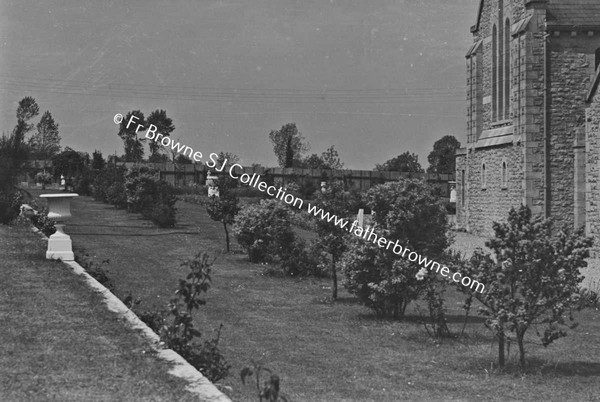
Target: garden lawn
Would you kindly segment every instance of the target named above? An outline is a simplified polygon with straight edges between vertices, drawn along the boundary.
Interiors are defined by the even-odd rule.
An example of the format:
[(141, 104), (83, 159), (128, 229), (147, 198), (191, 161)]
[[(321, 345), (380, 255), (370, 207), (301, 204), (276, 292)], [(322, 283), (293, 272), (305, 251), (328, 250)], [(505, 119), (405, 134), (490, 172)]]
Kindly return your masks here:
[[(407, 321), (401, 322), (377, 319), (353, 297), (342, 290), (338, 303), (329, 302), (330, 280), (267, 277), (260, 274), (265, 266), (250, 264), (235, 242), (232, 254), (221, 254), (225, 241), (221, 225), (209, 219), (204, 207), (178, 202), (178, 226), (171, 229), (160, 229), (135, 214), (130, 214), (86, 197), (78, 197), (72, 209), (74, 217), (66, 231), (72, 235), (75, 249), (83, 249), (99, 260), (110, 258), (109, 273), (121, 297), (129, 292), (143, 300), (138, 310), (165, 307), (177, 284), (187, 273), (177, 260), (190, 257), (199, 250), (219, 256), (214, 266), (213, 285), (197, 319), (205, 336), (212, 337), (220, 323), (224, 324), (220, 346), (233, 368), (230, 377), (223, 381), (232, 399), (242, 401), (255, 400), (255, 389), (241, 384), (238, 372), (253, 359), (261, 361), (281, 377), (281, 390), (293, 401), (495, 400), (561, 400), (582, 401), (600, 398), (600, 312), (589, 309), (577, 314), (581, 326), (546, 349), (531, 343), (527, 344), (529, 368), (523, 375), (514, 366), (517, 360), (516, 344), (510, 350), (508, 373), (499, 373), (495, 368), (496, 344), (473, 310), (462, 342), (448, 340), (438, 343), (429, 338), (423, 326), (418, 324), (419, 316), (414, 304), (409, 307)], [(447, 302), (451, 331), (460, 332), (463, 320), (461, 305), (465, 299), (449, 288)], [(419, 301), (421, 311), (425, 311), (426, 305)]]
[(68, 401), (113, 400), (136, 401), (187, 401), (198, 400), (184, 390), (185, 382), (168, 374), (169, 365), (155, 357), (149, 344), (138, 334), (107, 309), (100, 294), (94, 292), (65, 264), (45, 259), (46, 243), (28, 227), (0, 225), (1, 276), (0, 297), (0, 401), (30, 401), (51, 400)]

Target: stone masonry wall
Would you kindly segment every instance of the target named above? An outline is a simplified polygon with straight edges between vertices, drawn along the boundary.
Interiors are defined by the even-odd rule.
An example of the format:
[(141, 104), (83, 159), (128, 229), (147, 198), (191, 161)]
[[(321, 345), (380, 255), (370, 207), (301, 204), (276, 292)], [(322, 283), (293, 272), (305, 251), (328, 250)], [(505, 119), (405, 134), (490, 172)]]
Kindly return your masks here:
[[(494, 221), (502, 222), (506, 220), (511, 207), (519, 207), (522, 194), (523, 168), (523, 146), (508, 144), (503, 146), (475, 149), (468, 154), (468, 162), (469, 180), (466, 190), (466, 195), (468, 199), (468, 213), (458, 217), (463, 219), (459, 222), (460, 227), (474, 233), (489, 236), (493, 235), (492, 225)], [(507, 162), (507, 180), (505, 187), (502, 182), (502, 161)], [(485, 162), (486, 180), (485, 188), (481, 185), (482, 167)], [(462, 161), (457, 167), (461, 169), (466, 163)], [(457, 188), (457, 195), (459, 198), (461, 189)]]
[(597, 253), (600, 248), (600, 92), (596, 92), (593, 100), (586, 110), (586, 197), (586, 235), (591, 236), (595, 239), (595, 248)]
[(552, 36), (550, 48), (551, 66), (549, 111), (550, 115), (549, 152), (549, 161), (550, 215), (556, 219), (559, 224), (568, 224), (572, 227), (575, 223), (574, 210), (574, 177), (575, 171), (573, 147), (577, 134), (585, 124), (585, 98), (589, 89), (594, 71), (594, 52), (600, 45), (600, 35), (589, 36), (583, 31), (574, 36), (569, 32), (561, 32), (559, 37)]

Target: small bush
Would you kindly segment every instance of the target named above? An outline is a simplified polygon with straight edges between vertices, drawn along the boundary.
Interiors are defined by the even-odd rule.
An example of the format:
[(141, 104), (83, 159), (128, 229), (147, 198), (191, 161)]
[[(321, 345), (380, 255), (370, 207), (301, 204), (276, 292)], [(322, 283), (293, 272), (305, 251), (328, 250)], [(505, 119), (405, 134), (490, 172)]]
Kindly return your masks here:
[(174, 206), (177, 200), (174, 189), (169, 183), (161, 180), (158, 176), (158, 172), (152, 169), (143, 167), (134, 167), (129, 170), (125, 176), (125, 182), (124, 186), (128, 209), (132, 212), (140, 212), (144, 217), (153, 221), (162, 227), (173, 226), (175, 225), (176, 210)]
[(236, 217), (233, 227), (233, 232), (238, 242), (247, 253), (250, 261), (255, 263), (264, 262), (272, 262), (280, 260), (290, 253), (290, 247), (294, 245), (296, 237), (291, 225), (289, 208), (277, 200), (261, 200), (260, 204), (247, 206), (240, 211)]
[(43, 208), (34, 215), (31, 216), (30, 219), (33, 225), (38, 229), (45, 235), (49, 237), (56, 232), (55, 221), (49, 218), (48, 217), (48, 208)]
[(108, 274), (108, 270), (104, 269), (102, 265), (107, 265), (111, 262), (107, 259), (104, 260), (99, 263), (92, 258), (88, 253), (84, 253), (82, 256), (76, 255), (74, 260), (85, 269), (87, 273), (95, 279), (110, 291), (113, 292), (115, 288), (114, 282), (110, 278)]

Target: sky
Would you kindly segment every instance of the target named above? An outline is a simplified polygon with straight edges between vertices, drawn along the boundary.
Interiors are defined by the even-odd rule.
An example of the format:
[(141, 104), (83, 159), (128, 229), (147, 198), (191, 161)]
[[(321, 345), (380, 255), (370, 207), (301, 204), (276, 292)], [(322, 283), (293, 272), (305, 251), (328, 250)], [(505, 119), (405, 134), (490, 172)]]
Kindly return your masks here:
[(48, 109), (60, 126), (61, 145), (90, 153), (97, 149), (106, 154), (123, 154), (123, 144), (112, 116), (139, 109), (147, 116), (155, 109), (165, 109), (176, 127), (171, 136), (203, 153), (226, 151), (238, 155), (243, 164), (277, 165), (267, 133), (293, 121), (311, 146), (309, 153), (320, 153), (333, 144), (348, 169), (370, 169), (406, 151), (417, 153), (424, 169), (434, 142), (445, 135), (454, 135), (463, 145), (466, 139), (465, 54), (472, 40), (469, 28), (475, 21), (479, 0), (175, 0), (171, 1), (19, 0), (0, 0), (0, 128), (8, 134), (16, 124), (15, 112), (19, 100), (28, 95), (36, 98), (41, 114)]

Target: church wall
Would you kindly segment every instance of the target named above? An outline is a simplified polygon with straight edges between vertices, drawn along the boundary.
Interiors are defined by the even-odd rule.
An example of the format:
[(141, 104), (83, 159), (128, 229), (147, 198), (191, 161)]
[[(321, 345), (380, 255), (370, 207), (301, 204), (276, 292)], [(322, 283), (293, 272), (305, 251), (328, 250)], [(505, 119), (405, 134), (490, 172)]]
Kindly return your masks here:
[[(492, 221), (505, 221), (511, 207), (520, 205), (514, 200), (520, 200), (522, 195), (523, 167), (523, 148), (519, 145), (508, 144), (503, 146), (476, 149), (468, 151), (468, 155), (457, 157), (457, 194), (458, 202), (461, 203), (461, 178), (463, 169), (469, 172), (467, 185), (465, 189), (468, 208), (462, 208), (457, 204), (458, 209), (457, 224), (459, 228), (475, 233), (487, 236), (493, 236)], [(503, 185), (502, 174), (502, 163), (507, 162), (506, 185)], [(485, 186), (482, 185), (482, 167), (485, 162), (486, 175)]]
[(549, 204), (550, 216), (554, 217), (559, 224), (567, 224), (572, 226), (581, 219), (576, 219), (575, 212), (574, 179), (576, 171), (574, 147), (577, 137), (585, 123), (586, 96), (593, 76), (595, 51), (600, 45), (600, 35), (588, 36), (586, 32), (579, 32), (576, 36), (572, 36), (570, 32), (561, 32), (559, 36), (551, 36), (549, 47), (549, 55), (551, 64), (550, 83), (550, 98), (548, 102), (550, 130), (549, 135)]
[(586, 207), (586, 235), (593, 237), (595, 240), (595, 249), (597, 253), (600, 248), (600, 93), (596, 92), (595, 96), (586, 111), (586, 123), (585, 127), (586, 141), (586, 195), (585, 199)]

